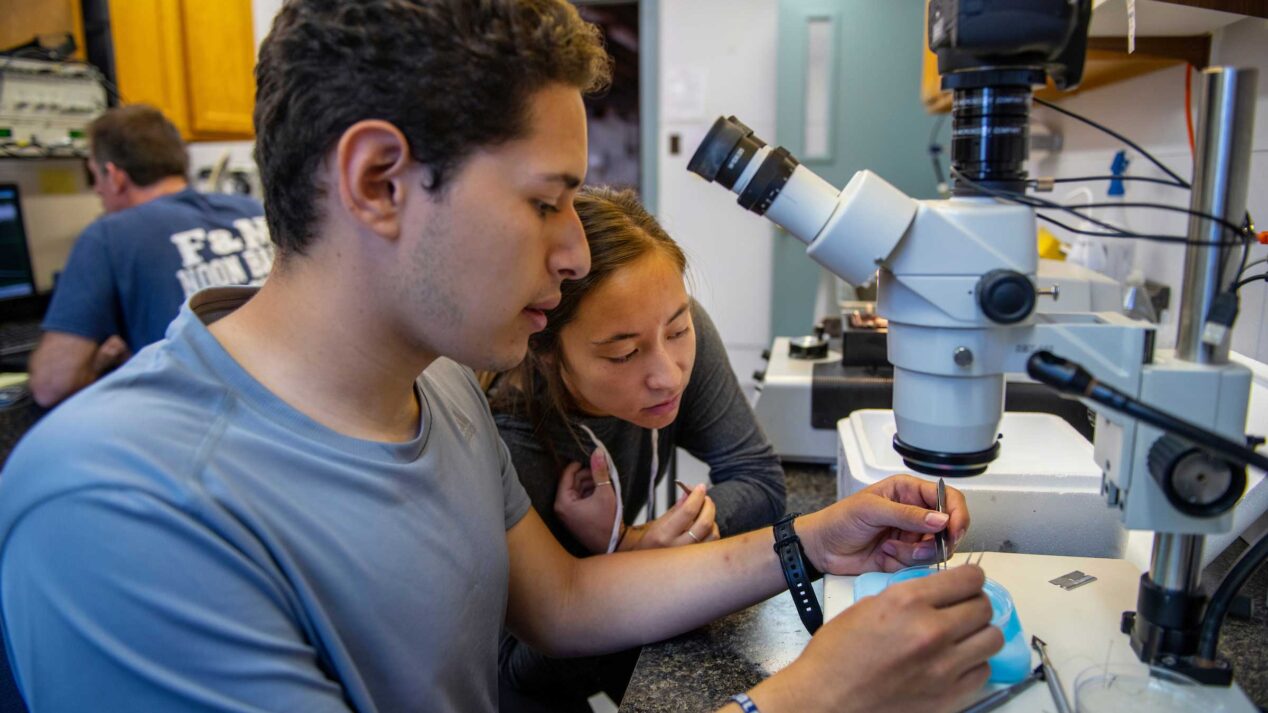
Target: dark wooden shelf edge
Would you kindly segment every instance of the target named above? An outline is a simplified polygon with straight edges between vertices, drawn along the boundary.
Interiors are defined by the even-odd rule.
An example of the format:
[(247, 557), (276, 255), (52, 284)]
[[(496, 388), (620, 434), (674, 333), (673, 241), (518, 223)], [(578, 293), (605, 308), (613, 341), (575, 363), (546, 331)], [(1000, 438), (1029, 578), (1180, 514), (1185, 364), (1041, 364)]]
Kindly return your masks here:
[[(1209, 64), (1211, 37), (1207, 35), (1177, 37), (1137, 37), (1135, 52), (1127, 54), (1127, 38), (1113, 37), (1089, 37), (1089, 47), (1083, 82), (1075, 92), (1060, 92), (1050, 85), (1036, 92), (1036, 96), (1053, 101), (1180, 64), (1187, 63), (1201, 69)], [(925, 100), (925, 109), (930, 113), (945, 113), (951, 110), (951, 93), (943, 92), (931, 101)]]
[(1261, 18), (1268, 19), (1268, 4), (1262, 0), (1157, 0), (1161, 2), (1171, 4), (1225, 12)]

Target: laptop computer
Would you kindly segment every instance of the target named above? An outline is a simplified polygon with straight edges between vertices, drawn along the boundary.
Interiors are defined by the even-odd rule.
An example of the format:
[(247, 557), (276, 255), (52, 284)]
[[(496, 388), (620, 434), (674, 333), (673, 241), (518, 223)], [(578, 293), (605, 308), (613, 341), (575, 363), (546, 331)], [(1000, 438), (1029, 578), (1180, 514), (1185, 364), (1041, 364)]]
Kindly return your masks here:
[(26, 357), (35, 347), (40, 335), (39, 323), (47, 304), (47, 297), (38, 294), (30, 254), (30, 247), (21, 209), (19, 190), (17, 184), (0, 184), (0, 358), (8, 369), (13, 362), (24, 362)]

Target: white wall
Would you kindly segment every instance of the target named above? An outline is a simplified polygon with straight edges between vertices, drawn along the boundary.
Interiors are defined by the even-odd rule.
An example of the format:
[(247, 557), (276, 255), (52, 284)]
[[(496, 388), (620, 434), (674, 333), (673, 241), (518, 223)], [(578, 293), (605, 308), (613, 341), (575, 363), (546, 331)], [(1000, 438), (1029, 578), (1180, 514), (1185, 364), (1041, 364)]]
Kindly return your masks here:
[(253, 0), (253, 21), (255, 41), (257, 49), (270, 30), (273, 18), (281, 9), (284, 0)]
[[(1164, 70), (1062, 100), (1059, 105), (1111, 126), (1150, 151), (1186, 180), (1191, 177), (1192, 167), (1184, 119), (1184, 68)], [(1263, 231), (1268, 228), (1268, 20), (1245, 19), (1218, 31), (1213, 35), (1212, 64), (1259, 68), (1260, 75), (1247, 206)], [(1114, 153), (1123, 147), (1114, 140), (1073, 120), (1038, 107), (1033, 118), (1061, 130), (1066, 146), (1056, 156), (1032, 155), (1031, 176), (1107, 175)], [(1158, 346), (1174, 345), (1185, 246), (1136, 241), (1137, 264), (1147, 277), (1172, 287), (1171, 309), (1165, 313)], [(1265, 282), (1250, 284), (1241, 291), (1241, 313), (1233, 334), (1233, 350), (1268, 362), (1268, 322), (1265, 318)], [(1123, 219), (1132, 230), (1161, 234), (1184, 235), (1188, 220), (1182, 213), (1117, 209), (1102, 214), (1113, 223)], [(1126, 201), (1160, 202), (1187, 208), (1189, 197), (1187, 191), (1142, 183), (1127, 182)], [(1163, 174), (1130, 149), (1128, 175), (1162, 177)], [(1108, 183), (1088, 184), (1098, 201), (1105, 201)], [(1073, 186), (1065, 184), (1048, 197), (1064, 203)], [(1193, 79), (1193, 100), (1196, 113), (1201, 82), (1196, 73)], [(1268, 247), (1257, 245), (1252, 249), (1251, 258), (1268, 256)]]
[[(772, 228), (768, 222), (737, 207), (734, 194), (715, 184), (710, 184), (685, 170), (689, 159), (717, 115), (735, 115), (768, 140), (775, 136), (778, 0), (661, 0), (659, 11), (660, 53), (660, 141), (654, 149), (659, 153), (658, 216), (669, 233), (686, 249), (691, 264), (695, 297), (705, 306), (717, 325), (742, 384), (751, 384), (751, 373), (762, 365), (759, 354), (770, 342)], [(672, 156), (669, 151), (671, 133), (680, 136), (680, 153)]]

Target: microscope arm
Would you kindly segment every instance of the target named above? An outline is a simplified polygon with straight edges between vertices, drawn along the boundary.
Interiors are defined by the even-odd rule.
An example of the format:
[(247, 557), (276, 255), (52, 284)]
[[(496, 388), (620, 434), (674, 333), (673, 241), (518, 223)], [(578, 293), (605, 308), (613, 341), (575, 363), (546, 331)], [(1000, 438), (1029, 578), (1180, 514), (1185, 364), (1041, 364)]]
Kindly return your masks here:
[(1027, 363), (1027, 372), (1030, 377), (1066, 395), (1087, 399), (1181, 437), (1219, 457), (1229, 460), (1241, 466), (1252, 465), (1268, 472), (1268, 458), (1246, 446), (1202, 427), (1179, 418), (1151, 406), (1095, 379), (1088, 371), (1078, 364), (1041, 350), (1032, 354)]

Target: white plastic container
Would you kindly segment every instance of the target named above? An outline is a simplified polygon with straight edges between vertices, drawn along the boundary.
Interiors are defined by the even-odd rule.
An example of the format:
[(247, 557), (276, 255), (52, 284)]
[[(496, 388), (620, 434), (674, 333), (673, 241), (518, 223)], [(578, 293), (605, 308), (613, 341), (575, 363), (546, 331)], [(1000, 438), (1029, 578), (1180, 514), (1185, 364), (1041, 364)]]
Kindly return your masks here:
[[(1122, 557), (1126, 537), (1118, 510), (1107, 506), (1101, 494), (1101, 470), (1094, 464), (1092, 445), (1063, 420), (1053, 415), (1032, 413), (1005, 413), (999, 429), (1002, 436), (1000, 455), (981, 476), (947, 479), (947, 484), (964, 492), (973, 519), (963, 549), (1090, 557)], [(838, 423), (838, 497), (843, 497), (896, 473), (912, 473), (891, 445), (896, 429), (892, 410), (858, 410)], [(931, 481), (937, 478), (914, 473)]]

